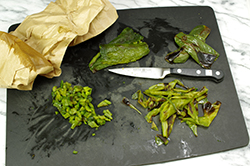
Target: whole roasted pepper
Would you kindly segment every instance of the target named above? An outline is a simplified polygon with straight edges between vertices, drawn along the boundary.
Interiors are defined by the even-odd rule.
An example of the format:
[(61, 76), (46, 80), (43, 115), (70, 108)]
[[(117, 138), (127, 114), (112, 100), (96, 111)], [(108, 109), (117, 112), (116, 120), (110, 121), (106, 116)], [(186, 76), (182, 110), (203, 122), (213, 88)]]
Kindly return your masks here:
[(107, 67), (119, 64), (123, 64), (133, 62), (143, 57), (149, 53), (149, 51), (150, 51), (146, 42), (142, 42), (143, 38), (144, 37), (139, 34), (134, 32), (131, 28), (127, 27), (122, 31), (120, 35), (119, 35), (109, 43), (107, 44), (99, 44), (100, 52), (90, 61), (89, 66), (90, 70), (94, 73), (99, 70), (103, 69)]

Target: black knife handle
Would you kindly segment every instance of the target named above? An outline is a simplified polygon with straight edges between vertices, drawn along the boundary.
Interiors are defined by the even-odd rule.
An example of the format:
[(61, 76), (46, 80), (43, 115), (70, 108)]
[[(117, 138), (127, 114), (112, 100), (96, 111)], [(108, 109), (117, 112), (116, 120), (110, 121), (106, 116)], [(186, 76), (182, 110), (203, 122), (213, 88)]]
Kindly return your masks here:
[(187, 76), (203, 78), (206, 78), (211, 79), (217, 82), (219, 82), (223, 80), (224, 74), (221, 70), (207, 69), (193, 69), (177, 68), (171, 68), (170, 71), (171, 74), (173, 74)]

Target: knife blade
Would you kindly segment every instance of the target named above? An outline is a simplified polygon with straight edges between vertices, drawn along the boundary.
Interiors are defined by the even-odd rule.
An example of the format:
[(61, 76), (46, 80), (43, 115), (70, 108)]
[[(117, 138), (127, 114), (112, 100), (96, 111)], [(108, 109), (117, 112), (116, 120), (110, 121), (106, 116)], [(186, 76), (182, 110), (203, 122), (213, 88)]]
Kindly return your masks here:
[(169, 68), (149, 67), (128, 67), (126, 68), (120, 68), (108, 69), (108, 71), (118, 74), (123, 75), (134, 77), (146, 78), (153, 79), (162, 79), (166, 77), (164, 76), (171, 75), (177, 75), (195, 77), (202, 78), (206, 78), (211, 79), (217, 82), (221, 81), (223, 79), (224, 75), (224, 74), (221, 70), (209, 69), (200, 69), (180, 68)]

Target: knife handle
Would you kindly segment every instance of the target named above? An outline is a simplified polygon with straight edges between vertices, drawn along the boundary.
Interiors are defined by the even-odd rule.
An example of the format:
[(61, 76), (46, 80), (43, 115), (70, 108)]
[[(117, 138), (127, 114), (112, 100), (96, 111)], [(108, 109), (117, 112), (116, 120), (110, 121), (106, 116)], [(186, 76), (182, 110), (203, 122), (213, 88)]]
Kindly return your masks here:
[(224, 74), (221, 70), (207, 69), (193, 69), (177, 68), (171, 68), (170, 71), (171, 74), (173, 74), (187, 76), (203, 78), (208, 78), (213, 80), (217, 82), (219, 82), (223, 80)]

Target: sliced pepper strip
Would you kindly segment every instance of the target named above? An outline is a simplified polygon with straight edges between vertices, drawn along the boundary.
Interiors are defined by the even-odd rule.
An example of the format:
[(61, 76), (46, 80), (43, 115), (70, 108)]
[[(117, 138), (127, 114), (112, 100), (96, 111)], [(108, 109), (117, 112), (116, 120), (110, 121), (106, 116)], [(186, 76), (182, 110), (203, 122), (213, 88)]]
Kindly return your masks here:
[[(207, 96), (208, 90), (204, 85), (199, 92), (195, 87), (189, 88), (185, 86), (178, 80), (173, 81), (168, 83), (162, 83), (153, 85), (142, 93), (139, 89), (134, 95), (134, 99), (137, 99), (140, 104), (145, 108), (149, 108), (149, 111), (145, 117), (145, 120), (149, 123), (153, 123), (152, 118), (155, 116), (160, 115), (159, 119), (161, 123), (162, 134), (157, 135), (156, 141), (159, 142), (160, 138), (160, 142), (166, 144), (168, 143), (168, 138), (172, 130), (174, 122), (177, 116), (181, 119), (181, 122), (185, 122), (193, 132), (195, 136), (198, 136), (197, 127), (200, 126), (208, 127), (216, 116), (221, 106), (221, 102), (217, 101), (212, 104), (208, 101)], [(201, 104), (203, 105), (203, 108), (204, 115), (199, 117), (198, 113), (198, 105)], [(153, 108), (148, 104), (152, 102), (155, 106), (157, 103), (157, 107)], [(150, 98), (146, 99), (143, 95), (143, 93)], [(183, 88), (176, 87), (178, 86)]]
[(218, 112), (221, 106), (221, 102), (219, 101), (217, 101), (212, 104), (209, 102), (208, 102), (204, 104), (203, 105), (203, 110), (204, 114), (203, 116), (198, 118), (199, 124), (200, 125), (205, 127), (209, 127), (211, 123), (217, 115)]

